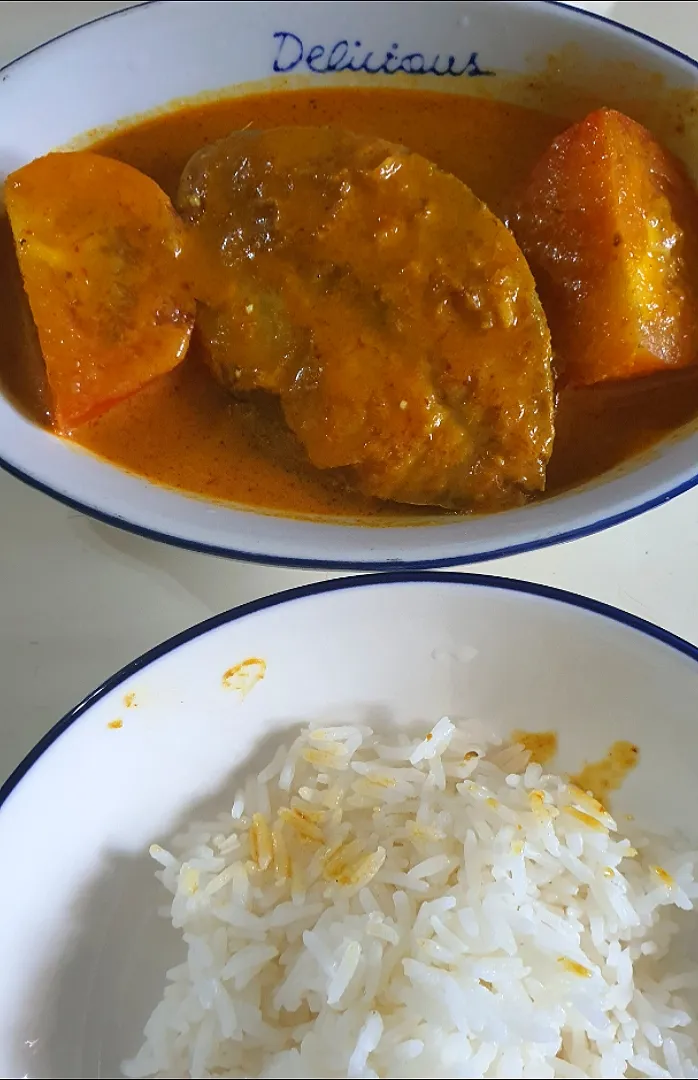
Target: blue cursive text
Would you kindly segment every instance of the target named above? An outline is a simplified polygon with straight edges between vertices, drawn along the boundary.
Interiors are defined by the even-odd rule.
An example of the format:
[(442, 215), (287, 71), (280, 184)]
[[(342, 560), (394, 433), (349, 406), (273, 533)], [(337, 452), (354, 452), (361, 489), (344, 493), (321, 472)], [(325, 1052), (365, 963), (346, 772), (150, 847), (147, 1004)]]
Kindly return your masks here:
[(287, 74), (304, 65), (313, 73), (322, 74), (349, 71), (393, 75), (399, 73), (417, 75), (428, 75), (461, 77), (492, 76), (495, 72), (481, 68), (477, 52), (472, 52), (466, 60), (458, 59), (453, 55), (426, 55), (419, 51), (403, 52), (396, 41), (391, 44), (390, 49), (381, 54), (366, 48), (360, 40), (340, 40), (331, 45), (315, 44), (306, 48), (302, 39), (292, 32), (275, 32), (273, 36), (277, 44), (277, 52), (273, 64), (273, 72)]

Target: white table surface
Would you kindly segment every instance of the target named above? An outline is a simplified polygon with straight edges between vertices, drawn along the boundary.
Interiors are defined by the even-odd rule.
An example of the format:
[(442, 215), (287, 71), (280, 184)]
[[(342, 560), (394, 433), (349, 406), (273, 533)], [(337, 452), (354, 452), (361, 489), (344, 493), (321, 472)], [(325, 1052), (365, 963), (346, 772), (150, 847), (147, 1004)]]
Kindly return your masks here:
[[(177, 550), (90, 521), (0, 472), (0, 783), (37, 740), (61, 715), (107, 676), (146, 649), (203, 618), (245, 601), (329, 575), (251, 566)], [(635, 520), (604, 533), (559, 547), (484, 564), (475, 569), (559, 586), (604, 600), (658, 623), (698, 643), (698, 489)], [(96, 15), (130, 5), (121, 3), (0, 2), (0, 65), (43, 40)], [(622, 2), (612, 5), (616, 17), (698, 56), (698, 2), (663, 2)]]

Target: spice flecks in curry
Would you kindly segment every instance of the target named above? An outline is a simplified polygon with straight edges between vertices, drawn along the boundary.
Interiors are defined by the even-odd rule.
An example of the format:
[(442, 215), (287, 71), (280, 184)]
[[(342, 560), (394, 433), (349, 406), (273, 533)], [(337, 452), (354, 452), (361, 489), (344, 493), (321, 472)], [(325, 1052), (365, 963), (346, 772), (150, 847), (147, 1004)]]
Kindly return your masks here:
[[(445, 513), (397, 507), (352, 491), (338, 475), (313, 468), (286, 427), (277, 401), (230, 397), (209, 375), (201, 362), (201, 348), (195, 344), (185, 363), (75, 433), (78, 442), (107, 460), (157, 483), (197, 494), (208, 500), (222, 500), (275, 513), (362, 519), (371, 524), (449, 520)], [(142, 169), (174, 197), (185, 162), (203, 145), (246, 127), (330, 125), (406, 145), (468, 184), (501, 219), (510, 217), (513, 192), (520, 191), (536, 162), (567, 124), (562, 118), (494, 100), (418, 90), (343, 88), (267, 93), (189, 107), (119, 131), (102, 142), (95, 149)], [(651, 445), (698, 414), (698, 368), (666, 377), (560, 391), (557, 411), (555, 449), (546, 475), (549, 495), (597, 476)], [(7, 221), (0, 221), (0, 375), (9, 395), (41, 422), (46, 422), (43, 364), (24, 298)], [(410, 400), (404, 391), (397, 402)]]

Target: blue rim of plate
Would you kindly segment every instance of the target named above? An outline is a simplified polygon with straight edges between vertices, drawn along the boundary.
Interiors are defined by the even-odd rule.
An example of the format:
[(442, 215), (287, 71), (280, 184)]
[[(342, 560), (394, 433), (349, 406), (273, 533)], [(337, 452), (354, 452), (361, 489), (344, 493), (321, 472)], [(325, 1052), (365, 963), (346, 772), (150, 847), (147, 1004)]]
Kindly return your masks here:
[[(279, 556), (201, 542), (165, 533), (129, 521), (72, 498), (41, 481), (0, 456), (0, 469), (36, 490), (92, 519), (132, 534), (177, 548), (260, 565), (320, 571), (386, 571), (398, 567), (405, 570), (429, 570), (474, 564), (538, 550), (590, 536), (632, 519), (677, 497), (698, 485), (698, 470), (686, 480), (637, 504), (589, 523), (546, 536), (480, 552), (427, 559), (402, 559), (398, 557), (375, 560), (317, 559)], [(538, 0), (538, 2), (564, 10), (572, 18), (583, 18), (595, 20), (648, 43), (698, 69), (698, 61), (684, 53), (648, 35), (600, 14), (572, 7), (560, 0)], [(131, 7), (104, 14), (57, 35), (14, 59), (0, 69), (0, 82), (14, 66), (40, 50), (87, 27), (111, 19), (127, 17), (129, 13), (146, 7), (159, 5), (170, 0), (142, 0)]]
[(389, 585), (421, 584), (466, 586), (514, 592), (558, 603), (603, 617), (646, 636), (698, 663), (698, 647), (663, 628), (639, 617), (597, 600), (554, 587), (503, 577), (466, 573), (417, 571), (394, 571), (386, 573), (335, 579), (307, 584), (246, 603), (205, 620), (171, 637), (123, 667), (89, 694), (50, 729), (24, 758), (0, 788), (0, 813), (9, 798), (32, 768), (60, 737), (98, 701), (154, 662), (212, 631), (260, 612), (300, 600), (335, 592)]

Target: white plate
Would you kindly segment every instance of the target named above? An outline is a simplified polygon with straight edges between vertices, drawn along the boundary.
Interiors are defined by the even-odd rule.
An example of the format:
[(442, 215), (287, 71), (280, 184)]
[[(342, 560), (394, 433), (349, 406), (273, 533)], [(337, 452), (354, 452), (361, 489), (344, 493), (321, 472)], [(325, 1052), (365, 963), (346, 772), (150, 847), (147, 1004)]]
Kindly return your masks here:
[[(573, 43), (584, 59), (565, 74), (566, 83), (587, 98), (598, 90), (598, 65), (620, 60), (657, 73), (670, 86), (698, 88), (698, 69), (693, 61), (636, 33), (557, 3), (495, 0), (465, 2), (271, 3), (174, 2), (162, 0), (128, 9), (63, 36), (4, 69), (0, 82), (0, 181), (9, 170), (86, 131), (187, 96), (264, 79), (283, 89), (289, 77), (330, 85), (337, 74), (317, 72), (343, 53), (342, 41), (361, 42), (350, 54), (374, 67), (391, 49), (406, 68), (434, 67), (466, 72), (458, 76), (425, 74), (416, 78), (416, 85), (466, 91), (485, 81), (495, 93), (509, 74), (538, 72), (546, 57)], [(0, 465), (40, 489), (97, 518), (158, 539), (199, 550), (254, 560), (313, 568), (376, 569), (398, 565), (441, 566), (511, 554), (605, 528), (660, 503), (695, 484), (697, 478), (698, 434), (695, 428), (632, 467), (566, 495), (506, 513), (423, 527), (375, 528), (280, 518), (211, 503), (151, 485), (39, 430), (0, 397)], [(619, 87), (601, 96), (605, 104), (624, 106)], [(374, 78), (362, 68), (351, 77), (364, 87)], [(639, 96), (633, 96), (631, 108), (642, 113)]]
[[(263, 600), (214, 619), (164, 644), (109, 680), (50, 733), (0, 793), (0, 1076), (56, 1079), (118, 1076), (119, 1061), (136, 1050), (144, 1023), (161, 992), (164, 973), (179, 953), (176, 935), (154, 914), (161, 898), (147, 851), (150, 841), (167, 839), (188, 814), (201, 814), (204, 803), (224, 808), (250, 758), (267, 757), (279, 732), (303, 720), (369, 718), (375, 723), (431, 722), (444, 713), (490, 719), (499, 730), (556, 728), (560, 734), (562, 768), (604, 754), (613, 739), (637, 741), (642, 758), (613, 808), (633, 811), (655, 826), (695, 826), (695, 728), (698, 691), (698, 650), (649, 624), (582, 598), (505, 580), (454, 575), (398, 574), (322, 583)], [(248, 656), (264, 659), (268, 673), (244, 700), (222, 685), (222, 675)]]

